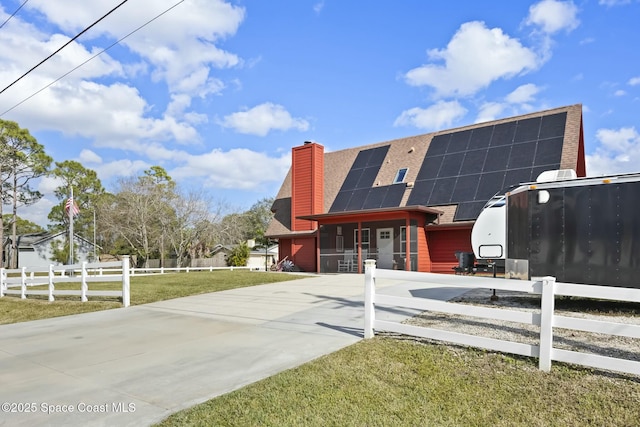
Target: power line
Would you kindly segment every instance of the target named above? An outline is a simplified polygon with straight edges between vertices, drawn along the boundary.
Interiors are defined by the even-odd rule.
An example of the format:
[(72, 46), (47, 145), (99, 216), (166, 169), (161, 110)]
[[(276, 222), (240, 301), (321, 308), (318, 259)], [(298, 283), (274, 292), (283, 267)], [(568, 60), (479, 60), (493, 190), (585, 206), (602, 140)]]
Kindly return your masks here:
[(23, 78), (34, 70), (52, 57), (78, 38), (83, 34), (93, 27), (112, 13), (117, 9), (127, 2), (129, 0), (124, 0), (119, 4), (88, 27), (87, 27), (54, 52), (44, 59), (21, 76), (10, 84), (0, 91), (0, 94), (4, 93), (5, 91)]
[(118, 44), (122, 41), (138, 31), (167, 13), (185, 1), (186, 0), (180, 0), (175, 4), (154, 17), (119, 39), (110, 45), (78, 65), (43, 87), (8, 109), (1, 113), (0, 112), (0, 118), (48, 88), (81, 67)]
[(20, 11), (20, 9), (30, 0), (25, 0), (6, 20), (0, 25), (0, 29)]

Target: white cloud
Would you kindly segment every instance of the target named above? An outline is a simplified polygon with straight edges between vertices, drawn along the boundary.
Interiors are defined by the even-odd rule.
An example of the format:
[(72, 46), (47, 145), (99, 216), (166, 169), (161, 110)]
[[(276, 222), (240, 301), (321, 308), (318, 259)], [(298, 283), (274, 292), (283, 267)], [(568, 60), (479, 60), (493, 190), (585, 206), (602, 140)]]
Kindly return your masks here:
[(512, 104), (520, 104), (527, 103), (531, 102), (535, 100), (535, 95), (540, 92), (540, 88), (534, 84), (526, 84), (520, 86), (513, 91), (505, 97), (506, 101)]
[(400, 116), (394, 121), (394, 126), (413, 126), (422, 129), (435, 130), (439, 130), (447, 127), (451, 127), (453, 123), (463, 117), (467, 111), (458, 101), (440, 101), (425, 109), (416, 107), (402, 112)]
[(520, 86), (506, 96), (502, 102), (487, 102), (481, 105), (477, 116), (475, 122), (478, 123), (494, 120), (504, 116), (505, 111), (508, 111), (514, 115), (533, 110), (532, 104), (535, 100), (535, 96), (543, 89), (536, 85), (529, 83)]
[(263, 188), (268, 185), (280, 184), (284, 178), (290, 166), (290, 153), (285, 153), (278, 157), (271, 157), (267, 154), (244, 149), (233, 149), (226, 151), (216, 149), (202, 155), (184, 155), (184, 165), (171, 170), (170, 175), (176, 179), (198, 179), (204, 187), (214, 188), (248, 190), (254, 190)]
[(608, 174), (634, 172), (638, 170), (637, 166), (640, 162), (640, 134), (636, 131), (635, 127), (628, 127), (617, 129), (599, 129), (596, 133), (596, 138), (600, 144), (594, 153), (586, 156), (586, 161), (587, 171), (589, 175), (596, 176)]
[(631, 2), (631, 0), (599, 0), (598, 4), (609, 7), (623, 5), (632, 3)]
[(293, 118), (291, 115), (283, 106), (268, 102), (256, 106), (250, 109), (238, 112), (225, 116), (223, 120), (218, 121), (220, 125), (226, 128), (231, 128), (239, 133), (266, 136), (271, 130), (280, 130), (284, 131), (292, 129), (296, 129), (300, 131), (305, 131), (309, 129), (309, 124), (306, 120), (298, 118)]
[(627, 93), (623, 90), (617, 90), (614, 92), (614, 96), (618, 97), (625, 96)]
[(636, 77), (634, 77), (629, 80), (628, 83), (629, 85), (633, 86), (640, 85), (640, 76)]
[(430, 86), (434, 88), (438, 97), (471, 95), (498, 79), (505, 79), (528, 72), (535, 69), (541, 65), (541, 61), (532, 50), (525, 47), (516, 39), (509, 37), (499, 28), (488, 29), (483, 22), (475, 21), (462, 24), (445, 49), (440, 50), (436, 49), (428, 51), (429, 58), (433, 61), (445, 61), (442, 65), (431, 63), (412, 69), (404, 76), (407, 83), (413, 86)]
[(143, 171), (148, 169), (153, 165), (147, 162), (140, 160), (122, 159), (92, 167), (90, 168), (96, 171), (101, 181), (107, 181), (115, 177), (125, 177), (138, 175)]
[(96, 164), (100, 164), (102, 163), (102, 159), (99, 155), (92, 151), (87, 149), (83, 149), (80, 153), (79, 158), (79, 162), (85, 164), (83, 163)]
[(495, 120), (502, 115), (504, 111), (508, 106), (506, 103), (494, 102), (487, 102), (480, 106), (477, 116), (474, 123), (480, 123)]
[(315, 4), (314, 3), (313, 9), (316, 14), (319, 14), (323, 9), (325, 5), (325, 4), (324, 0), (323, 0), (321, 1), (320, 1)]
[(529, 25), (539, 26), (544, 33), (551, 34), (564, 30), (570, 32), (579, 26), (580, 22), (577, 17), (578, 9), (576, 5), (571, 1), (543, 0), (529, 7), (529, 15), (525, 22)]

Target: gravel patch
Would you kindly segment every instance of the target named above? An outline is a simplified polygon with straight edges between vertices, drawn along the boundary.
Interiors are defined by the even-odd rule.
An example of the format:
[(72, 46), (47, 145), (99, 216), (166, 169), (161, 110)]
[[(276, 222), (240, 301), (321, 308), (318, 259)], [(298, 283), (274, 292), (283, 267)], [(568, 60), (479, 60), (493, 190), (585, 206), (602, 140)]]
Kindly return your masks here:
[[(404, 322), (408, 324), (528, 344), (538, 345), (540, 327), (536, 326), (498, 320), (435, 312), (424, 312)], [(640, 361), (640, 339), (585, 332), (554, 327), (554, 348), (570, 350), (630, 360)], [(605, 301), (597, 302), (595, 310), (591, 304), (587, 312), (563, 309), (562, 306), (579, 307), (587, 302), (593, 304), (592, 300), (557, 300), (555, 314), (559, 315), (629, 324), (640, 325), (640, 306), (629, 307), (629, 304)], [(496, 299), (492, 299), (492, 291), (488, 289), (475, 289), (449, 301), (480, 306), (540, 313), (540, 296), (518, 292), (498, 291)]]

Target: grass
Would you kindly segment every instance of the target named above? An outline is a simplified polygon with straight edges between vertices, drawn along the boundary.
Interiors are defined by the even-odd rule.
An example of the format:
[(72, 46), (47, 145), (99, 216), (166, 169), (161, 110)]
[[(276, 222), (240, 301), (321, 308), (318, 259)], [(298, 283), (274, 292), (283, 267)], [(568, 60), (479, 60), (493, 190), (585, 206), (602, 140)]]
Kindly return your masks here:
[[(254, 272), (243, 270), (229, 271), (225, 270), (210, 272), (197, 272), (131, 277), (131, 305), (135, 305), (199, 294), (283, 281), (299, 279), (300, 276), (276, 273)], [(100, 297), (98, 301), (91, 299), (87, 302), (81, 302), (79, 296), (57, 296), (55, 302), (48, 302), (46, 296), (29, 296), (25, 300), (11, 296), (0, 297), (0, 324), (6, 324), (109, 309), (122, 307), (121, 298), (108, 298)], [(118, 282), (90, 283), (89, 290), (120, 290), (123, 286)], [(57, 285), (55, 289), (80, 289), (80, 283), (66, 283)], [(32, 289), (47, 289), (46, 286), (37, 286)]]
[(636, 426), (640, 417), (640, 380), (636, 377), (615, 376), (558, 363), (547, 374), (538, 370), (535, 359), (523, 358), (465, 348), (380, 337), (358, 343), (340, 351), (172, 415), (158, 425), (162, 427), (189, 426), (436, 426)]

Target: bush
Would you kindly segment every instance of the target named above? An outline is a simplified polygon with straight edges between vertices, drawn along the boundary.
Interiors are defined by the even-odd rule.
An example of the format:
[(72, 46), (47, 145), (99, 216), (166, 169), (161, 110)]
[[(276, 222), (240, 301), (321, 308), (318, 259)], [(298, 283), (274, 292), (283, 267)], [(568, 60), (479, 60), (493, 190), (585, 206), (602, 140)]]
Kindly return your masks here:
[(246, 266), (249, 256), (249, 247), (244, 242), (234, 247), (226, 257), (226, 262), (227, 266)]

